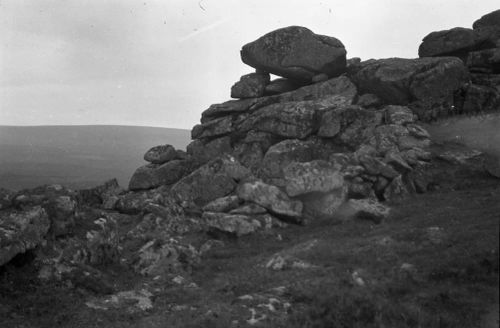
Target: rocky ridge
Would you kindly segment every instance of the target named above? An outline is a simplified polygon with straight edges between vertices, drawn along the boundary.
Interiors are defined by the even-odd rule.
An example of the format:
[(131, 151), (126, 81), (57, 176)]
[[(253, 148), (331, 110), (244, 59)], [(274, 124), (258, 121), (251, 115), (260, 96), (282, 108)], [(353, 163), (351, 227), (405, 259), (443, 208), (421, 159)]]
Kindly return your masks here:
[[(431, 33), (423, 39), (417, 59), (392, 58), (362, 61), (355, 58), (347, 59), (344, 45), (335, 38), (315, 34), (306, 28), (294, 26), (276, 30), (242, 47), (241, 61), (255, 68), (257, 72), (242, 76), (231, 89), (232, 100), (212, 105), (202, 113), (200, 123), (191, 130), (193, 140), (184, 152), (168, 145), (154, 146), (143, 157), (150, 163), (137, 169), (125, 191), (113, 180), (92, 189), (75, 191), (56, 185), (15, 192), (0, 189), (0, 267), (26, 252), (34, 254), (39, 279), (63, 281), (70, 286), (91, 290), (94, 294), (86, 304), (90, 308), (104, 310), (111, 307), (128, 307), (133, 312), (149, 310), (153, 305), (154, 288), (166, 282), (196, 289), (187, 277), (202, 263), (204, 254), (224, 244), (219, 236), (239, 237), (250, 234), (278, 231), (290, 224), (304, 225), (316, 220), (326, 220), (336, 224), (355, 219), (370, 220), (379, 225), (390, 213), (391, 204), (402, 202), (408, 195), (445, 187), (462, 174), (488, 175), (483, 154), (459, 147), (451, 151), (433, 143), (429, 134), (420, 124), (443, 116), (500, 110), (500, 73), (498, 63), (500, 29), (499, 10), (476, 21), (471, 29), (458, 28)], [(123, 266), (142, 276), (154, 279), (154, 283), (135, 286), (130, 291), (115, 290), (110, 278), (98, 268), (107, 265)], [(284, 263), (283, 256), (267, 266), (274, 268), (296, 265)], [(280, 75), (279, 79), (270, 81), (270, 74)], [(279, 306), (286, 307), (278, 296)], [(308, 266), (301, 262), (296, 266)]]

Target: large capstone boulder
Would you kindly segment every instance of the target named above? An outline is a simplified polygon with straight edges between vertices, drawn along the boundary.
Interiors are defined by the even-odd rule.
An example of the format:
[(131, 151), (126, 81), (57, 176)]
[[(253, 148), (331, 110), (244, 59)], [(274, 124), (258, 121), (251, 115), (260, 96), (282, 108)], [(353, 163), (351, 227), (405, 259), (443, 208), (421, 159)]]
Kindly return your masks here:
[(234, 84), (231, 89), (231, 98), (255, 98), (264, 96), (266, 86), (270, 81), (270, 77), (268, 73), (253, 73), (247, 74), (242, 76), (239, 81)]
[(218, 198), (226, 196), (232, 192), (236, 187), (239, 181), (249, 176), (250, 172), (247, 168), (243, 166), (233, 157), (229, 155), (224, 155), (209, 162), (194, 171), (189, 175), (183, 178), (174, 185), (171, 190), (174, 195), (183, 206), (190, 207), (194, 205), (196, 207), (202, 207), (208, 203)]
[(300, 201), (292, 200), (283, 192), (278, 187), (267, 184), (261, 181), (254, 181), (252, 182), (245, 182), (240, 185), (237, 190), (238, 197), (245, 201), (257, 204), (265, 208), (279, 218), (298, 223), (302, 221), (302, 214), (303, 206)]
[(346, 51), (343, 44), (337, 38), (315, 34), (307, 28), (296, 26), (291, 26), (273, 31), (250, 43), (244, 45), (241, 51), (241, 58), (243, 62), (257, 69), (277, 75), (295, 80), (306, 82), (311, 82), (312, 78), (319, 74), (324, 73), (331, 77), (337, 76), (345, 72), (346, 66)]
[(46, 212), (41, 206), (33, 206), (20, 211), (14, 210), (9, 210), (0, 212), (0, 267), (8, 262), (18, 254), (23, 253), (34, 248), (43, 242), (45, 236), (49, 230), (50, 226), (50, 221)]
[(361, 63), (359, 68), (352, 78), (362, 93), (374, 93), (383, 100), (386, 104), (405, 105), (415, 102), (423, 104), (427, 107), (434, 104), (448, 104), (452, 109), (454, 93), (459, 90), (468, 82), (469, 74), (463, 62), (458, 57), (427, 57), (416, 59), (393, 58), (376, 60), (369, 60)]

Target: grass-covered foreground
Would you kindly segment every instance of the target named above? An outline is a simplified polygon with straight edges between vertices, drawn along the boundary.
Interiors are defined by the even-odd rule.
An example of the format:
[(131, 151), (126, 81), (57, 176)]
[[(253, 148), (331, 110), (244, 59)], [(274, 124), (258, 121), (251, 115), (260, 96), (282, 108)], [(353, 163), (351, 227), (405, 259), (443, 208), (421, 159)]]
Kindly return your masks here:
[[(497, 179), (466, 183), (460, 190), (438, 190), (422, 195), (412, 196), (394, 207), (390, 219), (378, 225), (365, 221), (348, 221), (341, 224), (314, 222), (306, 226), (290, 226), (240, 238), (217, 236), (223, 243), (214, 243), (214, 247), (204, 254), (202, 262), (188, 274), (169, 280), (141, 277), (118, 266), (103, 267), (117, 290), (127, 290), (142, 285), (155, 292), (151, 297), (152, 307), (143, 311), (130, 311), (130, 306), (102, 309), (86, 305), (95, 295), (101, 294), (100, 286), (69, 287), (64, 284), (42, 283), (27, 254), (5, 267), (0, 274), (0, 327), (243, 327), (253, 325), (259, 327), (495, 327), (498, 311), (500, 184)], [(129, 299), (130, 305), (140, 304), (140, 299)]]

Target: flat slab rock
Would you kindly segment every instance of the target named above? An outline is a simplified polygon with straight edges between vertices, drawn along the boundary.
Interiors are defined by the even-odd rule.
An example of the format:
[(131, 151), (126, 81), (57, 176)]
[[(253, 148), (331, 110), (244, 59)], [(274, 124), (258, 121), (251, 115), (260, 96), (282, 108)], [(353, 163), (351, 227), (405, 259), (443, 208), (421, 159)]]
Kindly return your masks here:
[(277, 187), (272, 185), (267, 184), (261, 181), (255, 181), (253, 182), (247, 182), (240, 185), (237, 190), (238, 197), (246, 201), (255, 203), (265, 208), (273, 214), (280, 218), (286, 219), (295, 222), (301, 222), (303, 206), (300, 201), (291, 200), (288, 196)]

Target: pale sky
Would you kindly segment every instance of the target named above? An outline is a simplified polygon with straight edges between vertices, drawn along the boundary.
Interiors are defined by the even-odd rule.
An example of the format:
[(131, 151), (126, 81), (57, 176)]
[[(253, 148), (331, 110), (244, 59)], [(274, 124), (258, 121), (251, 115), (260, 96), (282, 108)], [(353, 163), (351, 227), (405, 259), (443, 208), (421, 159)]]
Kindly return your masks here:
[(78, 125), (95, 124), (140, 125), (189, 129), (198, 122), (201, 114), (210, 104), (230, 100), (230, 86), (243, 75), (254, 71), (240, 61), (239, 51), (243, 45), (274, 29), (292, 25), (302, 25), (317, 33), (336, 37), (344, 43), (348, 57), (375, 58), (399, 57), (414, 58), (422, 38), (430, 32), (457, 27), (471, 27), (473, 22), (483, 15), (499, 8), (498, 0), (340, 0), (324, 1), (296, 0), (140, 0), (0, 0), (0, 125)]

